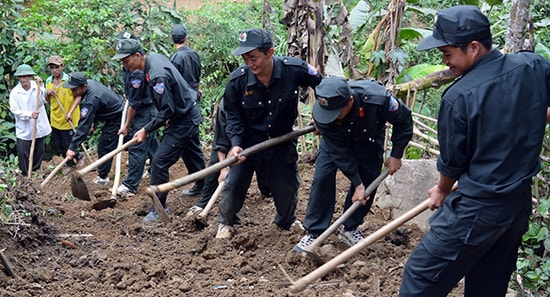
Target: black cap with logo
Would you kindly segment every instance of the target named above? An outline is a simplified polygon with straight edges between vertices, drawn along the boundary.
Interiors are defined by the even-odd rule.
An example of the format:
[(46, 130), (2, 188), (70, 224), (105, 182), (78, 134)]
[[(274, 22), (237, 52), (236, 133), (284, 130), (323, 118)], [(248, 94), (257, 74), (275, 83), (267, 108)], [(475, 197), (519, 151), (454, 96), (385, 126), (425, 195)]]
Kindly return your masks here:
[(327, 77), (322, 79), (321, 83), (315, 88), (316, 101), (315, 102), (312, 113), (315, 120), (322, 124), (327, 124), (336, 120), (343, 107), (347, 105), (352, 94), (351, 89), (348, 83), (345, 79), (337, 77)]
[(87, 84), (87, 78), (85, 74), (81, 72), (74, 72), (69, 75), (69, 79), (63, 84), (63, 88), (66, 88), (70, 89), (78, 87)]
[(116, 54), (111, 58), (114, 60), (120, 60), (125, 58), (137, 52), (142, 50), (140, 42), (134, 39), (122, 39), (117, 42), (116, 49)]
[(254, 28), (241, 31), (238, 38), (239, 42), (239, 47), (233, 50), (230, 54), (237, 55), (241, 55), (249, 52), (257, 48), (269, 48), (273, 47), (273, 43), (271, 35), (266, 31), (262, 29)]
[(416, 48), (421, 51), (448, 45), (457, 46), (468, 43), (475, 40), (480, 40), (491, 36), (489, 19), (480, 11), (478, 7), (470, 5), (460, 5), (438, 11), (435, 18), (435, 23), (432, 35), (429, 36), (422, 40)]

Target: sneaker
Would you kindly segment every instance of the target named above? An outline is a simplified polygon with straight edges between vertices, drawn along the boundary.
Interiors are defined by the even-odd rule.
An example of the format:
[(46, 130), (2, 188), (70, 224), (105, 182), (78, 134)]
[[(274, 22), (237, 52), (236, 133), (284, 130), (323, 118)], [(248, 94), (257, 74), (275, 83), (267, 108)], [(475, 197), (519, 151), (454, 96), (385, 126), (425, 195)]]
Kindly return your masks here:
[(102, 178), (99, 176), (97, 176), (94, 181), (95, 184), (101, 184), (103, 185), (109, 182), (110, 181), (109, 177)]
[(79, 158), (76, 164), (75, 163), (75, 168), (79, 168), (83, 166), (84, 164), (84, 158), (80, 158), (80, 160)]
[(356, 228), (352, 230), (348, 231), (344, 230), (344, 228), (343, 227), (340, 231), (339, 236), (338, 236), (340, 241), (350, 246), (352, 246), (364, 239), (364, 238), (361, 232)]
[(305, 231), (305, 229), (302, 224), (299, 220), (297, 220), (290, 226), (290, 230), (294, 232), (301, 232)]
[(203, 208), (195, 205), (196, 206), (192, 206), (188, 211), (186, 215), (187, 217), (191, 217), (197, 215), (201, 212), (202, 212)]
[[(160, 220), (160, 217), (154, 208), (152, 208), (149, 212), (143, 219), (143, 223), (155, 222)], [(166, 207), (165, 210), (166, 213), (170, 212), (169, 211), (168, 207)]]
[(202, 186), (201, 186), (196, 183), (192, 188), (188, 189), (184, 189), (181, 194), (183, 196), (195, 196), (201, 193), (202, 189)]
[(231, 226), (220, 223), (218, 226), (218, 230), (216, 235), (215, 238), (218, 239), (228, 239), (232, 238), (233, 234), (233, 227)]
[(309, 233), (302, 237), (298, 244), (295, 245), (293, 249), (295, 251), (300, 253), (305, 252), (310, 245), (314, 242), (317, 237), (316, 235)]
[(131, 191), (128, 187), (123, 184), (121, 184), (117, 189), (117, 194), (127, 196), (134, 196), (135, 194), (135, 193)]

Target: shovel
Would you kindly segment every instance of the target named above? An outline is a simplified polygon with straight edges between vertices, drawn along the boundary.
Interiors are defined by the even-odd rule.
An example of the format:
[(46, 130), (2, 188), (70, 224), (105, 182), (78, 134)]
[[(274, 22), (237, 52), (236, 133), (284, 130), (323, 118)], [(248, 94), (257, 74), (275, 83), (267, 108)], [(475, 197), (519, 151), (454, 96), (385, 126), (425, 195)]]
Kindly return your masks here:
[[(326, 262), (317, 252), (318, 248), (331, 234), (335, 232), (337, 228), (347, 220), (357, 209), (361, 207), (360, 201), (355, 201), (339, 218), (307, 247), (304, 251), (307, 255), (313, 258), (317, 263), (321, 264)], [(368, 197), (373, 192), (375, 188), (379, 186), (382, 181), (389, 175), (389, 170), (385, 169), (365, 190), (364, 197)]]
[[(90, 172), (108, 160), (113, 157), (118, 153), (126, 149), (137, 142), (137, 138), (132, 138), (132, 139), (116, 149), (110, 152), (86, 167), (80, 170), (73, 173), (71, 181), (71, 185), (72, 195), (79, 199), (89, 201), (91, 200), (86, 184), (82, 179), (82, 176)], [(108, 201), (109, 199), (102, 201)]]
[(222, 191), (224, 186), (224, 182), (222, 181), (217, 187), (215, 191), (209, 200), (207, 204), (203, 210), (198, 214), (195, 220), (197, 222), (205, 226), (208, 226), (207, 217), (209, 212), (213, 206), (215, 202), (220, 195)]
[(54, 169), (46, 178), (40, 185), (41, 188), (43, 188), (59, 170), (69, 161), (69, 158), (67, 157), (63, 159)]
[[(237, 157), (233, 156), (194, 173), (172, 181), (163, 184), (150, 186), (146, 189), (147, 194), (151, 197), (155, 209), (163, 223), (169, 223), (169, 218), (161, 204), (156, 193), (167, 192), (177, 188), (198, 180), (203, 179), (209, 175), (217, 172), (224, 168), (238, 162)], [(315, 126), (307, 126), (307, 127), (297, 130), (288, 133), (256, 144), (242, 151), (239, 155), (247, 157), (274, 146), (306, 134), (315, 131)]]
[[(307, 275), (295, 281), (289, 278), (291, 283), (290, 290), (293, 293), (301, 292), (311, 283), (322, 277), (326, 274), (332, 271), (368, 246), (380, 239), (415, 217), (422, 213), (429, 208), (430, 197), (413, 208), (406, 212), (365, 238), (360, 241)], [(458, 190), (458, 185), (456, 181), (451, 190), (451, 192)], [(284, 269), (280, 266), (284, 274), (288, 275)]]
[(295, 281), (290, 280), (292, 284), (289, 289), (293, 293), (301, 292), (311, 283), (322, 277), (326, 274), (335, 269), (340, 265), (358, 253), (371, 244), (380, 239), (408, 221), (428, 209), (429, 205), (429, 198), (418, 205), (376, 231), (359, 242), (346, 250), (307, 275)]
[[(118, 185), (120, 180), (121, 168), (121, 152), (116, 153), (115, 168), (115, 175), (114, 179), (110, 198), (106, 200), (102, 200), (94, 203), (93, 208), (96, 210), (101, 210), (107, 208), (107, 207), (112, 208), (116, 205), (117, 193)], [(124, 127), (126, 120), (126, 116), (129, 103), (126, 99), (123, 111), (121, 120), (120, 129)], [(124, 139), (124, 135), (120, 134), (119, 136), (117, 148), (121, 147), (123, 143)]]
[[(29, 159), (28, 170), (27, 174), (28, 178), (31, 178), (32, 171), (35, 146), (36, 141), (37, 123), (38, 119), (36, 118), (35, 117), (33, 127), (31, 144), (29, 154)], [(37, 90), (36, 101), (36, 107), (35, 111), (38, 112), (39, 110), (40, 105), (41, 83), (37, 83), (37, 87), (36, 92)]]

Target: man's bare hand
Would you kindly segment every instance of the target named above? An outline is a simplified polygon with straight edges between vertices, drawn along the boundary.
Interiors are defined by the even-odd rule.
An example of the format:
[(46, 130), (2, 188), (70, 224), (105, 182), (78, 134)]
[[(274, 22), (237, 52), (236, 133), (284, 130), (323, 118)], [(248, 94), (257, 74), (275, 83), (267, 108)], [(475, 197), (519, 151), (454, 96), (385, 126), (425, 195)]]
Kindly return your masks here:
[(244, 156), (240, 156), (240, 154), (243, 150), (243, 148), (239, 146), (235, 146), (233, 147), (232, 147), (228, 154), (229, 157), (236, 157), (237, 161), (238, 162), (234, 165), (244, 162), (246, 159), (246, 157)]

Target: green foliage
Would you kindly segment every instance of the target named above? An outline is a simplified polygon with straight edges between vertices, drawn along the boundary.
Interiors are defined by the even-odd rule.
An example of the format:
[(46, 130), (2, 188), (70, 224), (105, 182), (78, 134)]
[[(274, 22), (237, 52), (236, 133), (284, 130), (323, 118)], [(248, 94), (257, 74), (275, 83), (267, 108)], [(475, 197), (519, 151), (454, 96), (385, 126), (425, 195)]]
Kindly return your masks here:
[[(223, 95), (226, 83), (230, 73), (242, 63), (241, 57), (232, 55), (231, 51), (239, 45), (236, 39), (241, 30), (254, 27), (262, 27), (261, 17), (262, 13), (262, 1), (254, 0), (245, 2), (238, 2), (226, 1), (218, 3), (205, 3), (200, 9), (192, 11), (181, 11), (184, 16), (183, 21), (188, 30), (188, 45), (199, 53), (203, 69), (201, 80), (201, 90), (203, 94), (201, 101), (201, 108), (203, 119), (201, 127), (201, 138), (204, 143), (210, 143), (213, 138), (213, 130), (212, 120), (214, 116), (216, 104)], [(286, 35), (281, 24), (274, 24), (276, 29), (274, 33), (276, 54), (283, 54), (286, 50)], [(278, 0), (271, 3), (274, 10), (280, 10), (283, 1)]]
[[(529, 224), (528, 230), (523, 237), (523, 243), (520, 249), (517, 264), (517, 274), (521, 277), (522, 282), (515, 282), (515, 285), (522, 289), (521, 291), (527, 291), (536, 293), (536, 296), (550, 296), (550, 287), (547, 286), (550, 281), (550, 184), (547, 182), (550, 178), (550, 163), (544, 161), (543, 169), (539, 174), (540, 178), (535, 179), (534, 187), (538, 187), (538, 191), (534, 191), (534, 196), (538, 196)], [(550, 129), (547, 129), (547, 133), (544, 142), (543, 154), (547, 156), (550, 154)]]
[(226, 81), (231, 71), (239, 66), (241, 57), (229, 54), (237, 45), (236, 38), (240, 30), (252, 27), (261, 27), (261, 22), (257, 16), (261, 14), (261, 3), (256, 0), (249, 3), (234, 2), (223, 2), (218, 5), (206, 3), (198, 10), (194, 11), (183, 12), (185, 17), (184, 22), (188, 30), (188, 45), (199, 53), (203, 69), (201, 80), (201, 90), (203, 94), (201, 101), (201, 109), (203, 120), (201, 131), (201, 138), (204, 143), (210, 143), (213, 139), (212, 121), (215, 111), (216, 102), (223, 96)]

